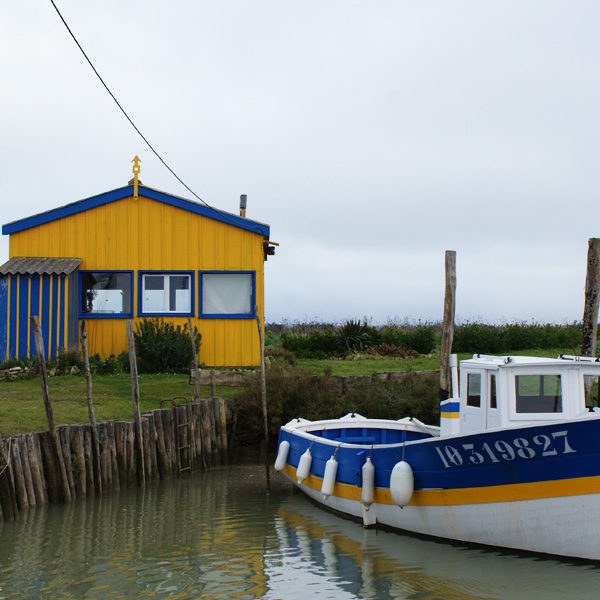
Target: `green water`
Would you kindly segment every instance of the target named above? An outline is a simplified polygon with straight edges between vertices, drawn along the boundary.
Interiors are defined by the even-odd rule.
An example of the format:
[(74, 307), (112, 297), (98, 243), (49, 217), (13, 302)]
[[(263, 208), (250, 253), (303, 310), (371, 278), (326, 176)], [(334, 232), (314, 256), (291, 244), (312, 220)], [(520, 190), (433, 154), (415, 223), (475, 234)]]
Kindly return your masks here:
[(299, 494), (278, 474), (273, 474), (271, 495), (264, 492), (264, 467), (230, 467), (68, 505), (39, 507), (22, 513), (19, 522), (0, 523), (0, 599), (144, 599), (148, 598), (203, 599), (384, 599), (430, 600), (594, 598), (600, 588), (600, 569), (593, 565), (464, 547), (410, 537), (386, 531), (366, 530), (359, 524), (321, 510)]

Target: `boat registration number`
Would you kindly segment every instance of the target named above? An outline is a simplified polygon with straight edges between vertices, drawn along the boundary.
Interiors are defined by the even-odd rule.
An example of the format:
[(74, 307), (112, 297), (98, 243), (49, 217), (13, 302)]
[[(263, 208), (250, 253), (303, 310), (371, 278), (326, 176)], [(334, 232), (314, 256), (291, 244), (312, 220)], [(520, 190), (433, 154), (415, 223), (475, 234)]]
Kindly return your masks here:
[(538, 434), (531, 438), (517, 437), (509, 441), (502, 439), (477, 445), (470, 443), (466, 443), (459, 446), (449, 444), (436, 447), (437, 452), (445, 468), (470, 464), (477, 465), (488, 463), (496, 463), (514, 460), (518, 457), (525, 459), (531, 459), (536, 456), (549, 457), (577, 452), (570, 445), (568, 441), (568, 430), (563, 431), (556, 431), (549, 434)]

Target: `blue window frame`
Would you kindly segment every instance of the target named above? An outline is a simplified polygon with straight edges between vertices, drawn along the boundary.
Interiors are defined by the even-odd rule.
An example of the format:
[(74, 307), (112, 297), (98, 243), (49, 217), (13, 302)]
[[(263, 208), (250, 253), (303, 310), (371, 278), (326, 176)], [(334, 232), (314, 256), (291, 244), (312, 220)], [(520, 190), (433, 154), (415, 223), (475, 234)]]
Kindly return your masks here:
[(141, 271), (137, 274), (139, 279), (138, 294), (138, 314), (142, 316), (147, 315), (194, 316), (194, 273), (190, 271)]
[(255, 318), (256, 288), (256, 276), (254, 271), (203, 271), (199, 273), (200, 283), (200, 303), (199, 318)]
[(102, 270), (100, 271), (79, 271), (79, 278), (80, 318), (133, 318), (133, 271), (114, 271)]

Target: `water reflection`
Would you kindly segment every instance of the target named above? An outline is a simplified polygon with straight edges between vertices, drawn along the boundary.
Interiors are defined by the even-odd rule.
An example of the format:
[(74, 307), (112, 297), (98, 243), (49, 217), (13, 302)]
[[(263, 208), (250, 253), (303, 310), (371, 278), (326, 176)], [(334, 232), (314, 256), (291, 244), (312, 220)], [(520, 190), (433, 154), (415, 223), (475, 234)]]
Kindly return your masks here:
[(280, 599), (311, 598), (443, 599), (502, 598), (588, 598), (594, 596), (600, 584), (600, 569), (588, 565), (511, 555), (426, 541), (389, 532), (370, 530), (315, 507), (279, 476), (274, 477), (271, 495), (264, 493), (264, 473), (261, 467), (236, 467), (207, 473), (67, 505), (39, 507), (23, 513), (20, 522), (0, 524), (0, 600), (31, 598), (65, 599), (198, 598)]

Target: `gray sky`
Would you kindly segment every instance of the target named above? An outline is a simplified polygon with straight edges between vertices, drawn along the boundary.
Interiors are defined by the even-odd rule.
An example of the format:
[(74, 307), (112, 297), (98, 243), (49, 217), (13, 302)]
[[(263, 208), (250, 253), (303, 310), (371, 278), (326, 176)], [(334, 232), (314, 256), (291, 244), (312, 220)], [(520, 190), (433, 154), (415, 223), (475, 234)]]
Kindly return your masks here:
[[(600, 4), (595, 0), (438, 0), (301, 0), (105, 0), (93, 3), (72, 0), (54, 1), (108, 87), (168, 165), (207, 203), (235, 214), (241, 194), (248, 194), (248, 217), (271, 225), (271, 239), (282, 244), (266, 264), (266, 321), (338, 321), (367, 317), (374, 322), (441, 320), (443, 310), (445, 250), (457, 250), (457, 317), (461, 320), (566, 322), (582, 318), (588, 238), (600, 236), (597, 202), (600, 180), (597, 146), (600, 130)], [(0, 189), (2, 224), (125, 185), (131, 177), (131, 158), (141, 156), (143, 184), (193, 200), (193, 196), (168, 172), (131, 127), (93, 73), (48, 0), (5, 0), (0, 11)], [(1, 236), (0, 262), (8, 259), (8, 236)]]

